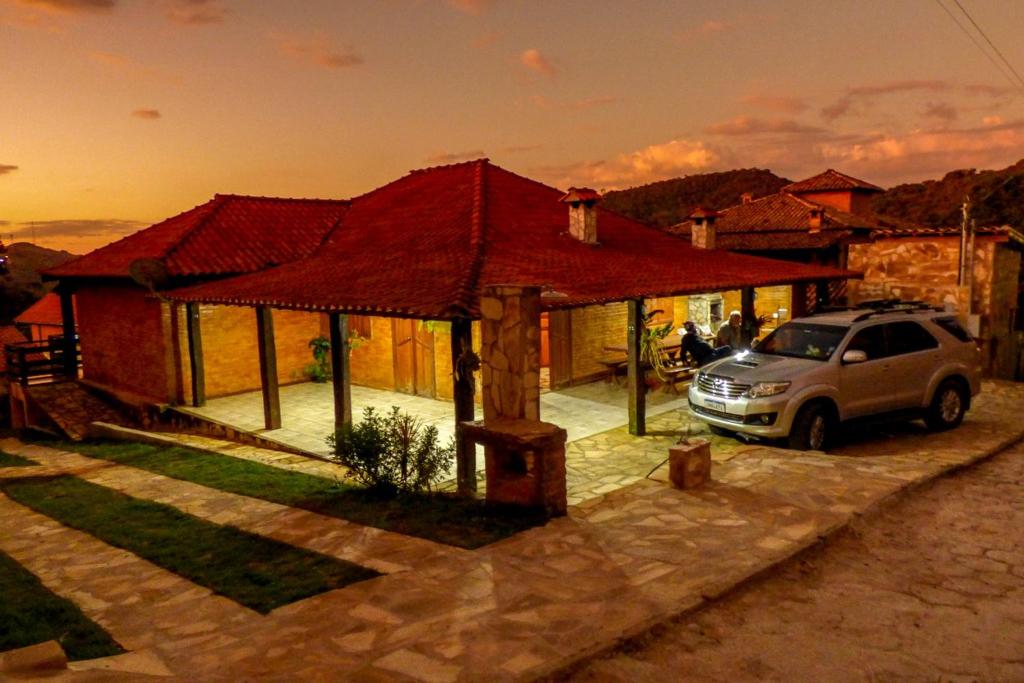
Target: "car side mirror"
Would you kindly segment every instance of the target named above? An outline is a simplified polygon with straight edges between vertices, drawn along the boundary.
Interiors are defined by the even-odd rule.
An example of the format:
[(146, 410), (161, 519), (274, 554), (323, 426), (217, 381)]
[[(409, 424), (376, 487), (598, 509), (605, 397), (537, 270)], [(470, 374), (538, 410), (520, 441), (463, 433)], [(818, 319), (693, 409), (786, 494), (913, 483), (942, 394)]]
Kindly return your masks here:
[(868, 359), (866, 352), (859, 350), (847, 350), (842, 357), (842, 362), (845, 364), (851, 364), (866, 362)]

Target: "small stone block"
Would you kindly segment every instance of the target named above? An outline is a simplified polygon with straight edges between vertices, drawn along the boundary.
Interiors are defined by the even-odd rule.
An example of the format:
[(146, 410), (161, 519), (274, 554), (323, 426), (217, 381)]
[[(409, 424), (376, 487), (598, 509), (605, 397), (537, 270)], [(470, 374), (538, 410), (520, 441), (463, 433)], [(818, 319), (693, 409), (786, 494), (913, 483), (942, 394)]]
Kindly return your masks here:
[(703, 439), (690, 439), (685, 443), (674, 446), (669, 449), (669, 478), (673, 486), (682, 489), (695, 488), (701, 486), (710, 479), (711, 461), (710, 443)]
[(67, 656), (57, 641), (52, 640), (38, 644), (8, 651), (0, 654), (0, 672), (7, 673), (28, 672), (67, 669)]

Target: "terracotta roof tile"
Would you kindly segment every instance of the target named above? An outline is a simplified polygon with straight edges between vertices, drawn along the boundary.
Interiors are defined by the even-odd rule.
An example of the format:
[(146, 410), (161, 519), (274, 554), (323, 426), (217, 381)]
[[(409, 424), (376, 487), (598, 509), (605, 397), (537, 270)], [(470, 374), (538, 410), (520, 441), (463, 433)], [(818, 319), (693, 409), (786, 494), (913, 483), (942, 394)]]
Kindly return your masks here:
[(883, 192), (882, 188), (867, 182), (842, 173), (833, 169), (829, 169), (824, 172), (809, 178), (784, 186), (781, 191), (796, 194), (804, 192), (852, 190), (852, 191)]
[(139, 257), (163, 261), (171, 276), (234, 274), (251, 272), (308, 256), (314, 252), (327, 234), (339, 222), (349, 204), (344, 200), (287, 199), (218, 194), (210, 201), (45, 272), (49, 277), (129, 277), (129, 265)]
[(849, 276), (846, 271), (777, 261), (716, 250), (700, 250), (682, 240), (604, 209), (598, 209), (598, 245), (587, 245), (568, 235), (568, 214), (559, 191), (481, 160), (417, 171), (354, 200), (341, 222), (312, 257), (274, 268), (168, 292), (176, 300), (317, 310), (342, 310), (441, 319), (467, 315), (476, 318), (482, 284), (536, 284), (566, 295), (545, 303), (552, 308), (616, 301), (637, 297), (680, 294)]

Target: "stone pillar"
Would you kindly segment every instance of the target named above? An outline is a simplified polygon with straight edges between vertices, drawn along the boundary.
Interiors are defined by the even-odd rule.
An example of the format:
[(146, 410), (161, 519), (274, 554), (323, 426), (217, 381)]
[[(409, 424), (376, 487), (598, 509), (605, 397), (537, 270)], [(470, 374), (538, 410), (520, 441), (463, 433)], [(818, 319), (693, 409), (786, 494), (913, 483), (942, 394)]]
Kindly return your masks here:
[(480, 303), (482, 342), (481, 348), (483, 413), (485, 421), (497, 419), (516, 419), (539, 420), (540, 332), (540, 288), (503, 285), (484, 287)]

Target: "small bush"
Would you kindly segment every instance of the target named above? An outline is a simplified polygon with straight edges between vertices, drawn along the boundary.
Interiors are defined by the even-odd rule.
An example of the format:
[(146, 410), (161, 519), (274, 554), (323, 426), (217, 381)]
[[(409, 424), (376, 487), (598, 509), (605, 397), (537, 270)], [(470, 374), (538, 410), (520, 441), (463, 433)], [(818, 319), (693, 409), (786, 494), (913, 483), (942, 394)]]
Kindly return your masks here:
[(431, 425), (425, 426), (415, 417), (400, 412), (399, 407), (393, 407), (388, 415), (382, 416), (370, 406), (363, 411), (363, 419), (357, 424), (347, 426), (336, 434), (329, 436), (327, 440), (335, 459), (349, 470), (349, 476), (368, 488), (390, 495), (400, 492), (417, 492), (431, 489), (448, 468), (454, 456), (454, 441), (443, 447), (438, 444), (438, 429)]
[(320, 383), (324, 383), (331, 379), (332, 375), (329, 356), (330, 352), (330, 341), (321, 335), (310, 340), (308, 345), (312, 352), (314, 362), (304, 368), (306, 374), (313, 382)]

